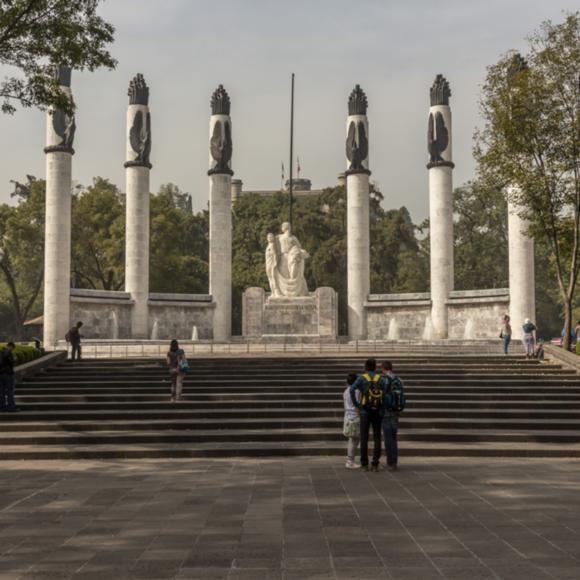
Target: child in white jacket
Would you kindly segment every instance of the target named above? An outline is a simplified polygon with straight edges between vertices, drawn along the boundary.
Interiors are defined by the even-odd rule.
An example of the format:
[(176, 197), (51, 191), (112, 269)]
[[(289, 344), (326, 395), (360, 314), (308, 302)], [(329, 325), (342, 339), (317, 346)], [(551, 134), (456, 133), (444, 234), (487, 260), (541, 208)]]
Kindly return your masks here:
[[(358, 447), (360, 439), (360, 421), (358, 409), (353, 405), (350, 393), (350, 386), (357, 380), (357, 374), (352, 373), (347, 376), (347, 386), (343, 394), (344, 408), (343, 434), (348, 439), (347, 448), (347, 457), (345, 467), (348, 469), (355, 469), (359, 467), (355, 462), (356, 451)], [(357, 390), (357, 399), (360, 399), (360, 392)]]

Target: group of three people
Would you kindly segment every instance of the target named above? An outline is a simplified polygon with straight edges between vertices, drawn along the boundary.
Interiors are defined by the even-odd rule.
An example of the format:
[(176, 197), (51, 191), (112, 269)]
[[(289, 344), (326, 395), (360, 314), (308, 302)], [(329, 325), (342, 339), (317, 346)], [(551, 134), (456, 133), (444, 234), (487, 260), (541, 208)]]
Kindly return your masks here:
[(344, 416), (343, 433), (348, 439), (346, 467), (350, 469), (358, 468), (355, 462), (356, 450), (360, 442), (360, 466), (363, 471), (368, 471), (369, 467), (368, 445), (370, 432), (373, 431), (373, 454), (371, 462), (371, 471), (379, 471), (381, 452), (381, 440), (384, 435), (388, 469), (396, 470), (398, 463), (398, 435), (399, 417), (405, 406), (405, 396), (402, 380), (394, 373), (392, 363), (386, 360), (382, 365), (382, 373), (377, 372), (377, 364), (375, 359), (368, 359), (365, 363), (364, 373), (358, 375), (353, 373), (349, 374), (347, 380), (347, 387), (343, 394), (345, 414)]

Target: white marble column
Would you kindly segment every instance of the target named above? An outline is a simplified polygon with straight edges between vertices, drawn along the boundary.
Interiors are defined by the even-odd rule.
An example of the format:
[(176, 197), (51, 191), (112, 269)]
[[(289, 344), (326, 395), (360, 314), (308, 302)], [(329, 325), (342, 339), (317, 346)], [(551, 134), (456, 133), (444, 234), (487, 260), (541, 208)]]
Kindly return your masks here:
[(215, 304), (213, 330), (213, 340), (222, 342), (231, 339), (232, 297), (232, 242), (231, 185), (233, 172), (231, 168), (232, 146), (230, 110), (230, 98), (221, 84), (212, 95), (211, 103), (212, 113), (210, 120), (209, 190), (209, 291)]
[(526, 317), (535, 322), (535, 278), (534, 255), (534, 241), (527, 234), (529, 223), (517, 214), (517, 207), (513, 200), (509, 199), (515, 193), (512, 188), (508, 193), (509, 276), (510, 301), (510, 313), (513, 339), (521, 339), (523, 335), (522, 326)]
[(149, 337), (148, 318), (149, 278), (150, 182), (151, 121), (148, 104), (149, 90), (142, 75), (138, 73), (130, 83), (128, 94), (130, 99), (127, 114), (126, 163), (126, 239), (125, 262), (125, 290), (130, 294), (134, 303), (132, 313), (131, 336), (135, 339), (144, 339)]
[[(46, 192), (45, 237), (44, 290), (44, 344), (47, 349), (55, 349), (58, 340), (64, 340), (65, 335), (70, 326), (71, 215), (72, 171), (73, 142), (76, 127), (74, 115), (69, 115), (60, 110), (49, 110), (47, 117), (46, 146)], [(71, 96), (71, 68), (59, 67), (56, 72), (62, 90)]]
[(367, 335), (366, 313), (364, 305), (368, 298), (370, 290), (369, 182), (368, 155), (369, 151), (368, 140), (367, 98), (360, 86), (356, 85), (349, 98), (348, 107), (346, 150), (347, 162), (346, 180), (347, 200), (347, 271), (348, 333), (350, 339), (365, 339)]
[(451, 112), (449, 105), (450, 90), (448, 82), (442, 75), (437, 75), (434, 83), (430, 90), (430, 98), (431, 104), (428, 125), (428, 147), (430, 158), (427, 166), (429, 173), (430, 233), (430, 287), (432, 307), (431, 316), (434, 338), (443, 339), (448, 338), (448, 313), (447, 302), (454, 285), (453, 208), (453, 186), (452, 173), (454, 166), (452, 159), (452, 135)]

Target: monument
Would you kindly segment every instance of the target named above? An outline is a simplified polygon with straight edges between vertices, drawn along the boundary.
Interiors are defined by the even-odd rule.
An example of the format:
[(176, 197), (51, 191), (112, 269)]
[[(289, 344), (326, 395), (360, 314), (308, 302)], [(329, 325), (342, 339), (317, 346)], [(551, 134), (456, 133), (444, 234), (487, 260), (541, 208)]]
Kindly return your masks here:
[(216, 304), (213, 319), (213, 338), (217, 341), (227, 341), (231, 336), (232, 284), (231, 266), (232, 250), (231, 184), (233, 173), (231, 168), (232, 150), (232, 137), (230, 113), (230, 98), (223, 86), (219, 85), (212, 95), (211, 101), (209, 167), (209, 292)]
[(347, 169), (345, 173), (346, 177), (347, 207), (347, 268), (348, 334), (351, 339), (367, 338), (365, 303), (370, 292), (370, 259), (369, 212), (369, 175), (368, 162), (369, 148), (368, 139), (367, 98), (360, 86), (356, 85), (351, 94), (348, 101), (347, 135), (346, 144)]
[(428, 123), (428, 144), (429, 160), (427, 167), (429, 171), (430, 245), (431, 301), (431, 318), (433, 338), (442, 339), (448, 338), (448, 301), (454, 285), (453, 210), (453, 193), (452, 172), (455, 165), (452, 161), (451, 112), (449, 105), (449, 99), (451, 92), (448, 81), (439, 73), (430, 90), (430, 109)]
[(150, 161), (151, 141), (151, 117), (148, 104), (149, 96), (149, 89), (142, 75), (138, 74), (131, 80), (128, 91), (129, 101), (127, 118), (126, 161), (124, 165), (126, 172), (126, 242), (125, 289), (130, 295), (133, 302), (133, 310), (131, 319), (132, 337), (141, 339), (149, 337), (149, 318), (148, 314), (149, 282), (150, 176), (151, 165)]
[[(46, 137), (46, 199), (45, 232), (44, 295), (44, 342), (47, 349), (55, 348), (58, 341), (63, 339), (70, 326), (70, 281), (71, 259), (71, 212), (73, 143), (76, 129), (76, 124), (74, 115), (61, 110), (50, 109), (47, 114)], [(61, 90), (71, 99), (71, 68), (60, 66), (54, 71)]]

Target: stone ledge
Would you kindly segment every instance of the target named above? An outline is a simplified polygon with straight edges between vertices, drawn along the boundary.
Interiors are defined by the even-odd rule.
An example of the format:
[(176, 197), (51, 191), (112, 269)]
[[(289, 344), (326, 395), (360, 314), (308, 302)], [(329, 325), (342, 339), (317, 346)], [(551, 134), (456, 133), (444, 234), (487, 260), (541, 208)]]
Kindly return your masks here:
[(416, 301), (429, 301), (429, 304), (431, 298), (430, 293), (426, 292), (427, 293), (409, 293), (387, 294), (370, 294), (367, 298), (367, 302), (401, 302), (406, 303)]
[(122, 291), (95, 290), (91, 289), (85, 289), (71, 288), (70, 293), (71, 298), (88, 298), (110, 300), (117, 300), (130, 301), (131, 297), (130, 293)]
[(56, 351), (48, 353), (41, 357), (23, 364), (16, 366), (14, 370), (17, 381), (29, 375), (35, 374), (44, 369), (49, 367), (54, 366), (67, 359), (67, 349), (60, 351)]
[(547, 357), (554, 359), (561, 363), (565, 366), (576, 371), (576, 372), (580, 371), (580, 356), (565, 350), (561, 347), (544, 343), (544, 350)]
[(489, 297), (505, 297), (509, 298), (509, 288), (502, 288), (498, 289), (480, 289), (457, 291), (450, 291), (450, 299), (468, 298)]
[(134, 301), (132, 299), (128, 299), (113, 298), (109, 299), (96, 297), (89, 297), (71, 296), (71, 302), (78, 303), (103, 304), (112, 305), (116, 305), (129, 306), (134, 304)]
[(216, 302), (194, 301), (175, 301), (153, 300), (149, 299), (148, 304), (149, 306), (174, 307), (199, 308), (216, 308)]
[(389, 301), (374, 301), (372, 302), (368, 301), (364, 303), (364, 308), (375, 308), (410, 307), (431, 307), (431, 300), (410, 300), (406, 301), (402, 300), (398, 301)]
[(190, 294), (168, 293), (149, 293), (149, 302), (178, 302), (182, 303), (187, 302), (212, 302), (213, 298), (211, 294)]
[(509, 296), (502, 296), (480, 297), (474, 296), (472, 297), (460, 298), (450, 297), (446, 302), (447, 306), (465, 305), (488, 304), (509, 303)]

